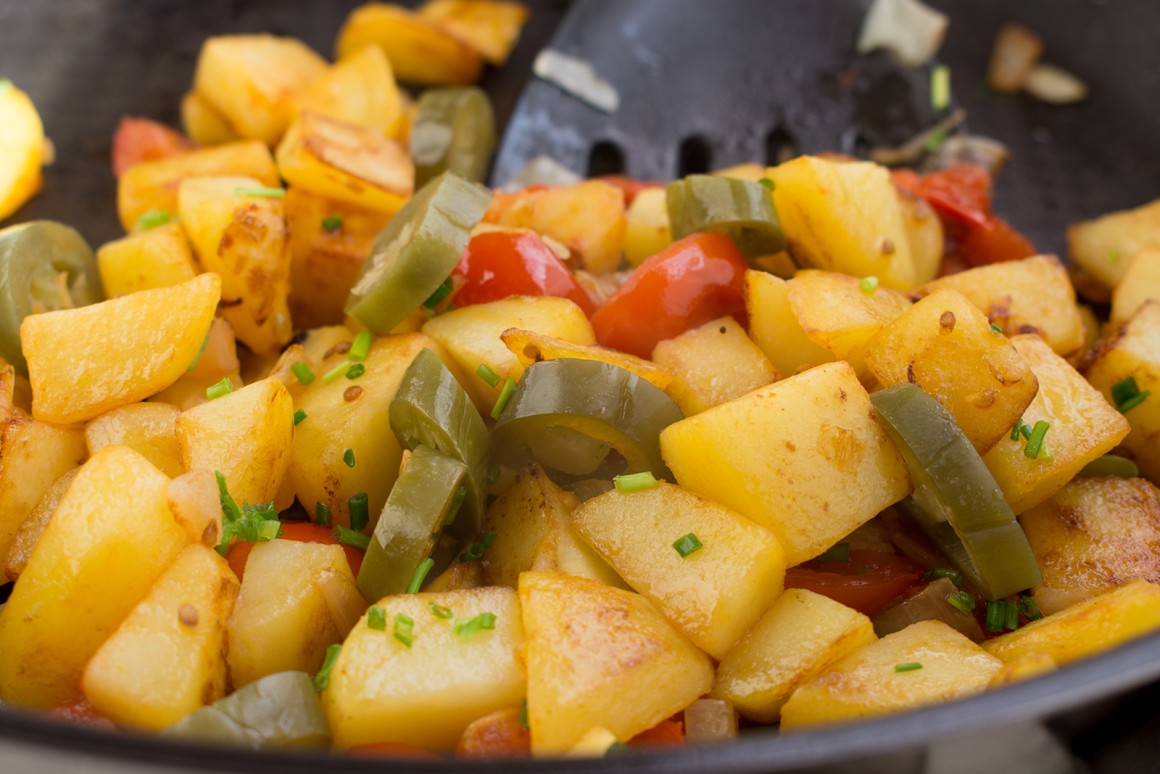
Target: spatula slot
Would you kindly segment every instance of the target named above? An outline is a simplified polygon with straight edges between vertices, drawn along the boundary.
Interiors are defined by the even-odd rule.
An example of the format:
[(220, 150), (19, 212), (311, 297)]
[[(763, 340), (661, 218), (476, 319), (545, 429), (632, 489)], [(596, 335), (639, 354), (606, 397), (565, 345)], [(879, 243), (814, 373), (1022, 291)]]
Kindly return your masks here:
[(776, 126), (766, 135), (764, 159), (766, 164), (770, 166), (775, 166), (791, 159), (798, 155), (797, 141), (790, 132), (781, 126)]
[(590, 150), (587, 165), (587, 177), (594, 177), (606, 175), (622, 175), (625, 171), (625, 164), (624, 153), (616, 143), (608, 140), (603, 140), (595, 143)]
[(680, 145), (678, 159), (677, 177), (684, 177), (691, 174), (704, 174), (710, 170), (712, 151), (710, 143), (703, 136), (695, 135), (685, 138)]

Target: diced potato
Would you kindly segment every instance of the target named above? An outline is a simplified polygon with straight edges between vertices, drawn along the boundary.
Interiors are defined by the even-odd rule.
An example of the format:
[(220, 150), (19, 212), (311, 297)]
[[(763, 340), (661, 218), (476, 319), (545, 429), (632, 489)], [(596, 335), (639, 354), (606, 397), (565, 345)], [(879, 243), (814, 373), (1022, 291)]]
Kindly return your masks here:
[[(452, 369), (482, 414), (488, 414), (493, 406), (506, 377), (523, 371), (519, 359), (505, 345), (501, 338), (503, 331), (515, 328), (581, 345), (596, 345), (591, 323), (580, 308), (570, 300), (554, 297), (513, 296), (503, 300), (464, 307), (436, 316), (424, 325), (422, 331), (444, 348), (454, 364)], [(479, 364), (485, 364), (501, 377), (498, 386), (492, 387), (476, 375)]]
[(866, 346), (866, 362), (883, 387), (905, 382), (916, 384), (944, 405), (977, 451), (983, 455), (1004, 436), (1020, 418), (1037, 393), (1038, 383), (1035, 375), (1007, 338), (992, 329), (987, 317), (966, 298), (955, 290), (941, 289), (922, 299), (900, 317), (883, 328)]
[(776, 369), (732, 317), (726, 316), (658, 343), (652, 356), (656, 363), (675, 372), (677, 377), (667, 390), (686, 416), (690, 416), (774, 382), (780, 378)]
[(232, 686), (237, 688), (270, 674), (291, 669), (315, 673), (321, 666), (327, 646), (342, 640), (345, 633), (338, 628), (318, 582), (326, 572), (355, 580), (341, 546), (276, 539), (255, 545), (247, 560), (241, 587), (229, 625), (228, 662)]
[(1058, 668), (1053, 658), (1045, 653), (1030, 653), (1003, 664), (1002, 668), (991, 680), (989, 688), (999, 687), (1053, 672)]
[(865, 386), (874, 386), (874, 378), (866, 362), (866, 346), (875, 334), (910, 308), (911, 302), (900, 293), (881, 287), (866, 292), (857, 277), (806, 269), (788, 281), (788, 301), (793, 314), (810, 340), (826, 349), (837, 359), (849, 362)]
[(221, 278), (213, 273), (201, 275), (180, 285), (149, 290), (79, 308), (29, 315), (21, 324), (22, 347), (28, 362), (33, 395), (33, 415), (40, 420), (65, 424), (87, 421), (109, 410), (141, 400), (174, 383), (194, 362), (210, 326), (221, 295)]
[(184, 549), (157, 580), (150, 591), (91, 658), (83, 674), (83, 693), (97, 711), (119, 724), (158, 732), (205, 704), (211, 703), (225, 695), (226, 670), (222, 655), (226, 645), (226, 627), (238, 590), (238, 582), (224, 560), (208, 547), (193, 544)]
[(571, 513), (578, 503), (575, 495), (565, 491), (552, 482), (538, 465), (534, 464), (518, 473), (514, 483), (509, 487), (488, 507), (482, 531), (496, 534), (492, 547), (484, 554), (482, 562), (485, 577), (490, 584), (515, 587), (520, 573), (531, 569), (537, 549), (547, 536), (561, 524), (571, 525)]
[(336, 58), (342, 59), (368, 45), (374, 45), (382, 49), (388, 58), (397, 78), (406, 83), (425, 86), (446, 85), (466, 85), (478, 81), (482, 73), (483, 59), (471, 46), (433, 22), (399, 5), (371, 1), (352, 11), (339, 33), (336, 45)]
[(672, 242), (671, 229), (668, 214), (665, 188), (658, 186), (640, 191), (628, 207), (625, 216), (624, 255), (629, 264), (634, 267), (639, 265), (647, 258), (661, 251)]
[(258, 354), (273, 354), (291, 338), (292, 330), (287, 301), (289, 289), (290, 261), (285, 213), (282, 199), (254, 195), (248, 190), (260, 185), (259, 180), (243, 177), (209, 177), (184, 180), (181, 184), (178, 196), (180, 217), (203, 269), (221, 274), (222, 315), (230, 324), (237, 338)]
[(193, 365), (186, 374), (191, 377), (199, 377), (219, 381), (225, 377), (237, 377), (240, 367), (236, 339), (229, 323), (221, 317), (216, 317), (211, 324), (209, 332)]
[(505, 345), (517, 358), (517, 365), (508, 373), (518, 381), (526, 367), (538, 362), (563, 358), (593, 360), (609, 363), (635, 374), (663, 390), (669, 387), (675, 375), (662, 365), (614, 350), (592, 345), (577, 344), (567, 340), (554, 338), (530, 331), (509, 328), (500, 335)]
[(834, 355), (827, 349), (813, 342), (802, 328), (790, 305), (788, 281), (767, 272), (748, 270), (745, 275), (744, 293), (751, 337), (782, 376), (790, 376), (808, 368), (834, 360)]
[(534, 755), (563, 754), (595, 726), (604, 726), (623, 742), (682, 709), (710, 689), (713, 677), (711, 661), (683, 637), (644, 597), (586, 579), (551, 573), (528, 572), (520, 575), (519, 594), (526, 634), (527, 704)]
[(177, 523), (185, 530), (191, 541), (210, 547), (218, 546), (222, 533), (222, 512), (219, 488), (213, 471), (202, 469), (191, 471), (176, 477), (170, 482), (167, 494), (169, 507)]
[(277, 143), (290, 121), (293, 98), (326, 72), (326, 61), (297, 39), (261, 34), (210, 37), (203, 43), (194, 77), (194, 90), (217, 110), (240, 136), (261, 141), (270, 146)]
[(107, 297), (126, 295), (140, 290), (177, 285), (192, 279), (198, 272), (187, 238), (180, 224), (173, 222), (131, 235), (102, 246), (97, 253), (98, 268)]
[[(1002, 662), (942, 621), (921, 621), (855, 651), (796, 689), (781, 711), (781, 730), (785, 732), (816, 725), (837, 723), (902, 711), (964, 697), (983, 691), (1002, 667)], [(898, 672), (896, 666), (918, 664), (921, 668)]]
[(1075, 291), (1064, 267), (1054, 255), (1038, 255), (1018, 261), (1009, 261), (970, 269), (929, 282), (916, 290), (916, 295), (925, 296), (938, 290), (956, 290), (987, 315), (991, 323), (998, 325), (1007, 336), (1034, 332), (1044, 338), (1057, 354), (1067, 357), (1075, 353), (1083, 346), (1085, 329), (1076, 301)]
[(987, 641), (984, 645), (987, 652), (1008, 663), (1036, 654), (1047, 654), (1059, 666), (1102, 652), (1122, 643), (1160, 628), (1160, 586), (1143, 580), (1139, 580), (1068, 607), (1061, 611), (1030, 623), (1014, 631)]
[(133, 165), (121, 177), (118, 184), (118, 211), (121, 222), (126, 231), (132, 231), (139, 218), (151, 210), (178, 213), (178, 190), (182, 181), (188, 178), (231, 175), (252, 178), (267, 186), (279, 185), (278, 172), (269, 149), (262, 142), (247, 141), (194, 150), (173, 157)]
[(1106, 478), (1076, 478), (1042, 504), (1023, 513), (1019, 519), (1043, 575), (1043, 582), (1033, 590), (1033, 598), (1044, 613), (1051, 614), (1070, 605), (1138, 579), (1160, 582), (1160, 557), (1153, 548), (1160, 544), (1160, 492), (1145, 479)]
[(434, 23), (475, 50), (490, 64), (501, 66), (506, 62), (519, 37), (521, 29), (529, 14), (529, 8), (522, 3), (499, 0), (430, 0), (418, 9), (418, 15)]
[(984, 461), (1016, 514), (1020, 514), (1041, 503), (1061, 488), (1089, 462), (1111, 450), (1128, 434), (1129, 424), (1082, 376), (1036, 335), (1014, 336), (1012, 343), (1037, 377), (1040, 389), (1022, 417), (1023, 424), (1032, 427), (1040, 420), (1050, 423), (1044, 443), (1051, 456), (1031, 459), (1024, 454), (1026, 439), (1013, 440), (1008, 436), (1000, 440), (984, 457)]
[(238, 141), (242, 138), (225, 117), (204, 97), (195, 91), (191, 91), (183, 95), (180, 106), (182, 125), (185, 135), (198, 145), (205, 146), (218, 145)]
[[(400, 742), (436, 750), (451, 750), (473, 720), (509, 705), (521, 703), (526, 685), (519, 655), (525, 639), (518, 597), (512, 589), (493, 587), (431, 594), (427, 593), (388, 596), (376, 603), (384, 612), (387, 630), (373, 630), (364, 617), (348, 636), (331, 673), (329, 685), (321, 697), (338, 749), (373, 742)], [(494, 615), (494, 626), (467, 637), (457, 635), (457, 624), (487, 613)], [(413, 640), (409, 646), (395, 637), (399, 615), (411, 619)], [(431, 605), (452, 609), (455, 618), (442, 619), (432, 614)]]
[(901, 208), (889, 170), (870, 162), (848, 162), (803, 156), (768, 170), (775, 184), (774, 202), (792, 252), (797, 264), (861, 277), (876, 276), (885, 288), (908, 290), (915, 287), (917, 276)]
[(600, 725), (591, 729), (577, 740), (567, 751), (562, 754), (562, 758), (599, 758), (606, 757), (610, 751), (620, 742), (615, 734)]
[[(714, 658), (721, 659), (782, 592), (786, 567), (784, 551), (772, 533), (723, 507), (666, 482), (645, 491), (626, 493), (613, 490), (583, 503), (572, 516), (577, 531), (637, 591), (653, 602), (684, 635)], [(703, 546), (684, 557), (673, 545), (691, 533)]]
[(114, 409), (94, 419), (85, 427), (84, 434), (89, 453), (94, 454), (102, 448), (115, 445), (129, 446), (143, 456), (163, 473), (171, 478), (181, 475), (187, 469), (183, 464), (176, 434), (176, 421), (180, 412), (173, 406), (162, 403), (137, 403)]
[(932, 281), (937, 277), (942, 266), (945, 242), (945, 236), (941, 220), (933, 208), (924, 198), (896, 186), (896, 192), (904, 228), (910, 248), (912, 261), (914, 266), (914, 282), (918, 285)]
[(1122, 280), (1114, 289), (1112, 299), (1111, 322), (1116, 325), (1126, 322), (1149, 300), (1160, 303), (1160, 247), (1141, 251), (1132, 257)]
[(787, 564), (793, 566), (816, 556), (882, 510), (909, 494), (912, 485), (901, 457), (874, 417), (867, 394), (846, 362), (819, 366), (667, 427), (659, 437), (663, 456), (680, 485), (728, 507), (771, 530), (785, 548)]
[(1123, 326), (1101, 346), (1094, 362), (1088, 369), (1086, 375), (1091, 384), (1100, 391), (1109, 402), (1113, 402), (1112, 388), (1130, 378), (1134, 379), (1140, 392), (1150, 391), (1151, 395), (1123, 415), (1132, 430), (1123, 441), (1123, 447), (1132, 453), (1142, 473), (1154, 483), (1160, 484), (1160, 301), (1149, 301)]
[(876, 640), (872, 622), (867, 616), (819, 594), (803, 589), (787, 589), (762, 616), (749, 632), (719, 663), (713, 695), (731, 702), (744, 717), (762, 723), (776, 722), (785, 703), (799, 686), (810, 681), (844, 657)]
[(125, 447), (107, 447), (89, 460), (74, 478), (47, 525), (13, 593), (0, 614), (0, 693), (8, 704), (46, 708), (79, 699), (81, 673), (93, 654), (144, 596), (188, 540), (168, 510), (166, 498), (168, 479), (138, 454)]
[(590, 579), (609, 586), (626, 590), (631, 590), (629, 586), (608, 563), (605, 559), (580, 537), (574, 524), (569, 523), (558, 523), (539, 544), (533, 557), (530, 569), (539, 572), (553, 572)]
[(4, 131), (0, 136), (0, 221), (7, 219), (39, 191), (42, 185), (41, 167), (43, 162), (45, 138), (42, 122), (34, 104), (25, 92), (9, 84), (0, 94), (0, 126), (4, 126)]
[[(1080, 269), (1106, 291), (1110, 291), (1119, 285), (1128, 268), (1128, 262), (1133, 256), (1146, 249), (1160, 249), (1160, 199), (1134, 209), (1108, 214), (1096, 219), (1072, 224), (1067, 229), (1069, 253)], [(1095, 301), (1107, 300), (1106, 297), (1091, 299)]]
[(233, 388), (238, 388), (244, 383), (237, 371), (222, 376), (214, 377), (195, 376), (187, 373), (181, 377), (172, 385), (149, 398), (149, 402), (157, 402), (170, 404), (182, 411), (191, 409), (208, 401), (207, 390), (220, 382), (224, 378), (229, 380)]
[(299, 93), (293, 101), (296, 117), (308, 112), (330, 119), (367, 128), (385, 135), (401, 114), (402, 105), (390, 63), (379, 47), (366, 46), (331, 67)]
[(232, 495), (238, 503), (260, 504), (274, 500), (290, 465), (292, 443), (294, 404), (286, 388), (275, 378), (267, 378), (181, 413), (176, 422), (176, 436), (185, 470), (206, 469), (222, 473)]
[(290, 184), (324, 197), (392, 215), (400, 209), (414, 189), (414, 165), (407, 152), (400, 144), (375, 130), (340, 122), (306, 112), (290, 127), (276, 152), (279, 172)]
[(481, 561), (454, 561), (450, 566), (427, 584), (424, 588), (425, 592), (442, 592), (478, 588), (493, 584), (486, 583)]
[(624, 195), (621, 189), (601, 180), (588, 180), (576, 184), (547, 187), (535, 187), (509, 194), (497, 192), (483, 218), (485, 222), (516, 228), (528, 228), (562, 243), (573, 253), (580, 267), (595, 274), (604, 274), (617, 270), (624, 249), (626, 225)]
[[(379, 338), (373, 344), (364, 362), (366, 372), (353, 382), (342, 376), (327, 384), (321, 376), (344, 361), (344, 354), (335, 353), (321, 363), (314, 381), (304, 389), (297, 404), (307, 417), (294, 428), (292, 457), (288, 474), (299, 502), (311, 513), (319, 502), (329, 507), (335, 524), (349, 525), (348, 498), (358, 493), (367, 493), (372, 526), (377, 518), (397, 477), (403, 451), (389, 425), (388, 407), (408, 366), (422, 348), (440, 352), (439, 347), (428, 337), (418, 333)], [(343, 462), (343, 454), (347, 448), (353, 450), (357, 463), (352, 469)]]

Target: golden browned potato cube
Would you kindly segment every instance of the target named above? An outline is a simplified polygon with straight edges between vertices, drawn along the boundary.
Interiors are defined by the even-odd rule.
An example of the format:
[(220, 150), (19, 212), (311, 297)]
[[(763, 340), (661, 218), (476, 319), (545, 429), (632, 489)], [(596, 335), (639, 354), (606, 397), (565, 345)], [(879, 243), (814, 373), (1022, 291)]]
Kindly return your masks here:
[(185, 134), (198, 145), (209, 146), (225, 144), (243, 139), (224, 116), (204, 97), (195, 91), (191, 91), (183, 95), (180, 106), (182, 125)]
[(730, 650), (718, 666), (713, 695), (731, 702), (744, 717), (763, 723), (777, 722), (783, 706), (798, 686), (809, 681), (849, 654), (876, 640), (873, 624), (867, 616), (819, 594), (803, 589), (787, 589), (736, 646)]
[[(525, 694), (525, 679), (519, 656), (525, 640), (517, 592), (509, 588), (493, 587), (435, 593), (403, 594), (385, 597), (376, 603), (386, 623), (385, 630), (372, 629), (365, 615), (346, 639), (321, 698), (338, 749), (373, 742), (402, 742), (438, 751), (452, 750), (471, 721), (507, 706), (520, 703)], [(487, 615), (492, 625), (474, 632), (466, 622)], [(441, 618), (432, 613), (433, 608), (451, 610), (451, 617)]]
[(107, 446), (120, 445), (131, 447), (166, 475), (172, 478), (182, 474), (187, 470), (182, 460), (176, 432), (176, 420), (180, 413), (174, 406), (163, 403), (137, 403), (111, 410), (89, 422), (84, 431), (85, 439), (90, 455)]
[(624, 254), (627, 261), (633, 267), (640, 265), (646, 258), (661, 251), (672, 242), (671, 228), (668, 215), (666, 193), (663, 187), (659, 186), (643, 190), (634, 197), (625, 214), (626, 225), (624, 243)]
[(466, 43), (492, 65), (500, 66), (506, 62), (519, 37), (522, 27), (529, 15), (529, 8), (522, 3), (499, 0), (429, 0), (418, 9), (419, 16), (435, 23), (449, 33)]
[(126, 171), (119, 180), (117, 206), (121, 222), (126, 231), (132, 231), (139, 218), (149, 211), (158, 210), (176, 214), (178, 210), (178, 190), (182, 181), (188, 178), (235, 175), (253, 178), (266, 187), (279, 185), (278, 172), (269, 149), (259, 141), (242, 141), (209, 148), (197, 149), (169, 158), (135, 164)]
[(911, 482), (901, 457), (873, 415), (868, 395), (847, 363), (821, 365), (669, 426), (660, 435), (662, 455), (682, 487), (727, 506), (772, 531), (785, 549), (787, 565), (793, 566), (820, 554), (844, 536), (911, 492)]
[(1141, 251), (1131, 258), (1122, 281), (1114, 288), (1112, 300), (1111, 323), (1118, 324), (1126, 322), (1149, 300), (1160, 303), (1160, 248)]
[(945, 235), (941, 220), (933, 208), (924, 198), (896, 186), (896, 192), (904, 228), (910, 248), (915, 274), (914, 282), (918, 285), (929, 282), (937, 277), (942, 266), (945, 242)]
[(1018, 261), (1011, 261), (970, 269), (929, 282), (915, 291), (920, 297), (944, 289), (956, 290), (986, 314), (991, 323), (998, 325), (1006, 335), (1036, 333), (1046, 340), (1057, 354), (1067, 357), (1077, 352), (1084, 344), (1085, 327), (1076, 302), (1075, 291), (1064, 267), (1054, 255), (1038, 255)]
[[(1087, 275), (1106, 291), (1110, 291), (1119, 285), (1133, 256), (1146, 249), (1160, 249), (1160, 199), (1137, 208), (1108, 214), (1096, 219), (1073, 224), (1068, 227), (1067, 234), (1070, 256)], [(1092, 298), (1093, 302), (1107, 298)]]
[(931, 620), (916, 623), (853, 652), (795, 690), (781, 711), (781, 730), (786, 732), (812, 726), (837, 723), (903, 711), (927, 705), (945, 702), (984, 691), (1003, 663), (944, 622)]
[(515, 587), (520, 573), (531, 569), (537, 550), (546, 537), (560, 524), (571, 525), (571, 513), (578, 503), (577, 498), (552, 482), (538, 465), (533, 464), (518, 473), (515, 480), (489, 507), (484, 520), (483, 532), (495, 534), (493, 546), (483, 555), (482, 566), (485, 578), (490, 584)]
[(294, 100), (295, 117), (310, 113), (340, 122), (364, 127), (385, 135), (401, 114), (402, 104), (390, 64), (380, 47), (367, 46), (332, 66), (297, 95)]
[(219, 488), (213, 471), (202, 469), (180, 474), (170, 482), (167, 494), (169, 507), (176, 521), (187, 533), (191, 541), (213, 548), (219, 544), (222, 531), (222, 512)]
[(661, 366), (672, 370), (677, 376), (667, 390), (687, 417), (774, 382), (780, 378), (776, 369), (732, 317), (726, 316), (658, 343), (653, 352), (653, 360)]
[(187, 372), (201, 348), (221, 296), (221, 280), (218, 274), (203, 274), (180, 285), (149, 290), (79, 308), (29, 315), (21, 324), (21, 344), (28, 363), (33, 395), (33, 416), (39, 420), (64, 424), (87, 421), (109, 410), (139, 401), (169, 386)]
[(950, 289), (938, 290), (919, 301), (903, 315), (883, 328), (866, 346), (866, 359), (871, 370), (883, 387), (905, 382), (915, 383), (946, 407), (977, 452), (984, 454), (1009, 432), (1036, 395), (1038, 383), (1034, 373), (1005, 336), (991, 328), (986, 316), (963, 295)]
[(171, 222), (164, 225), (131, 235), (102, 246), (97, 253), (98, 268), (107, 297), (127, 295), (136, 291), (179, 284), (193, 278), (198, 272), (187, 238), (180, 224)]
[(293, 97), (326, 72), (326, 62), (301, 41), (291, 38), (261, 35), (229, 35), (209, 38), (203, 43), (194, 77), (194, 90), (217, 110), (240, 136), (261, 141), (270, 146), (276, 145), (290, 121)]
[(1134, 316), (1100, 347), (1096, 360), (1088, 369), (1086, 375), (1091, 384), (1098, 389), (1109, 402), (1114, 404), (1113, 387), (1133, 378), (1141, 394), (1149, 392), (1150, 396), (1124, 412), (1123, 416), (1132, 430), (1123, 441), (1124, 448), (1131, 452), (1143, 474), (1153, 482), (1160, 484), (1160, 301), (1149, 301), (1144, 304)]
[(744, 293), (751, 337), (782, 376), (790, 376), (808, 368), (834, 360), (833, 353), (810, 339), (794, 314), (789, 301), (789, 286), (786, 280), (766, 272), (750, 270), (745, 273)]
[(608, 563), (605, 559), (580, 537), (570, 518), (567, 523), (559, 522), (537, 546), (530, 569), (541, 572), (552, 572), (592, 579), (605, 585), (631, 591), (629, 586)]
[(1138, 579), (1160, 582), (1160, 558), (1152, 548), (1160, 543), (1160, 493), (1146, 479), (1100, 478), (1076, 478), (1043, 503), (1023, 513), (1019, 519), (1043, 575), (1043, 582), (1033, 589), (1034, 600), (1045, 614), (1054, 613), (1070, 605)]
[[(772, 533), (724, 507), (663, 481), (649, 490), (627, 493), (614, 490), (584, 502), (572, 515), (576, 530), (633, 588), (655, 604), (670, 621), (698, 647), (720, 660), (782, 592), (786, 567), (784, 551)], [(701, 546), (685, 556), (674, 546), (690, 534)]]
[(1008, 664), (1033, 654), (1047, 654), (1060, 666), (1109, 649), (1131, 639), (1142, 636), (1160, 628), (1160, 586), (1144, 580), (1138, 580), (1078, 603), (984, 643), (985, 650)]
[(240, 586), (227, 563), (210, 548), (198, 544), (185, 548), (157, 580), (150, 591), (91, 658), (83, 674), (83, 693), (96, 710), (120, 725), (156, 731), (164, 729), (191, 712), (226, 695), (226, 665), (221, 656), (226, 646), (226, 626)]
[(663, 390), (673, 382), (674, 373), (661, 365), (622, 352), (593, 345), (577, 344), (567, 340), (550, 337), (535, 332), (513, 328), (503, 331), (501, 338), (505, 345), (517, 358), (517, 365), (509, 372), (518, 382), (526, 367), (538, 362), (563, 358), (601, 361), (615, 365), (636, 375)]
[(1049, 422), (1049, 429), (1045, 437), (1045, 452), (1033, 459), (1025, 455), (1026, 439), (1004, 437), (982, 458), (1016, 514), (1020, 514), (1044, 501), (1061, 488), (1089, 462), (1111, 450), (1128, 434), (1129, 424), (1078, 372), (1037, 336), (1029, 334), (1013, 337), (1012, 342), (1039, 382), (1039, 391), (1024, 413), (1022, 423), (1033, 428), (1039, 420)]
[(108, 447), (91, 458), (75, 476), (47, 525), (8, 602), (0, 613), (0, 695), (12, 705), (49, 708), (81, 698), (81, 673), (92, 656), (145, 595), (189, 539), (167, 508), (166, 491), (169, 480), (137, 453), (125, 447)]
[(912, 302), (896, 291), (864, 283), (854, 276), (806, 269), (788, 281), (788, 301), (793, 314), (810, 340), (826, 349), (837, 359), (849, 362), (865, 386), (874, 386), (874, 377), (866, 362), (866, 346), (874, 335), (886, 325), (899, 317), (910, 308)]
[(41, 167), (44, 160), (45, 139), (42, 121), (33, 103), (26, 93), (9, 83), (0, 96), (0, 126), (5, 127), (0, 139), (0, 221), (7, 219), (40, 190), (42, 183)]
[(1002, 668), (991, 680), (989, 687), (994, 688), (1032, 678), (1055, 671), (1058, 667), (1053, 658), (1045, 653), (1029, 653), (1004, 664)]
[(424, 591), (432, 593), (458, 590), (479, 588), (490, 585), (485, 579), (481, 561), (455, 561), (436, 577), (424, 586)]
[(392, 215), (400, 209), (414, 189), (414, 165), (405, 148), (376, 130), (340, 122), (306, 112), (290, 127), (276, 152), (278, 167), (283, 178), (293, 185), (321, 196)]
[(399, 5), (370, 1), (351, 12), (339, 33), (336, 45), (336, 58), (342, 59), (368, 45), (374, 45), (382, 49), (388, 58), (397, 78), (406, 83), (425, 86), (448, 85), (466, 85), (478, 81), (482, 73), (483, 60), (478, 52), (467, 43), (434, 22)]
[(884, 287), (907, 291), (915, 286), (917, 276), (902, 212), (890, 173), (886, 168), (870, 162), (850, 162), (803, 156), (768, 170), (776, 186), (773, 193), (774, 202), (792, 254), (799, 265), (862, 277), (876, 276)]
[(685, 639), (646, 598), (587, 579), (553, 573), (530, 572), (520, 575), (519, 594), (526, 636), (527, 702), (532, 751), (537, 755), (564, 754), (595, 726), (605, 727), (622, 741), (656, 725), (710, 690), (714, 676), (709, 658)]
[(4, 561), (4, 571), (9, 580), (15, 581), (23, 573), (40, 537), (80, 467), (76, 467), (65, 473), (52, 483), (21, 524), (12, 539)]
[(258, 354), (275, 354), (292, 336), (292, 327), (288, 306), (290, 260), (285, 212), (281, 198), (263, 195), (259, 180), (243, 177), (203, 177), (182, 181), (178, 196), (181, 219), (203, 269), (220, 273), (222, 284), (222, 315), (230, 324), (237, 338)]

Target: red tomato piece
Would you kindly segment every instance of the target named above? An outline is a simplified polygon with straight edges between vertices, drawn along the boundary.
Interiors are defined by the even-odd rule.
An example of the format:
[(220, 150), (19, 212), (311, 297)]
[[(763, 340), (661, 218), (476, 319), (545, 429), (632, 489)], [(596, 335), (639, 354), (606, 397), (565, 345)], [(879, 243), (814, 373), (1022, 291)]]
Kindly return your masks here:
[(652, 728), (642, 732), (629, 740), (628, 744), (633, 747), (678, 746), (684, 745), (686, 740), (684, 725), (680, 719), (674, 717), (663, 720)]
[(1003, 220), (993, 217), (985, 228), (970, 227), (957, 241), (956, 251), (968, 265), (975, 266), (1008, 261), (1020, 260), (1037, 254), (1037, 251), (1030, 241)]
[(184, 153), (195, 147), (193, 142), (180, 133), (161, 124), (150, 120), (125, 116), (121, 118), (113, 138), (112, 159), (114, 173), (119, 178), (129, 168), (139, 163), (166, 158)]
[(116, 726), (113, 721), (96, 710), (85, 697), (71, 703), (59, 705), (47, 711), (47, 715), (52, 718), (95, 728), (114, 730)]
[(787, 570), (785, 587), (806, 589), (830, 598), (868, 615), (873, 615), (901, 596), (906, 590), (920, 581), (923, 569), (905, 557), (880, 551), (850, 550), (848, 561), (822, 561), (815, 559)]
[(521, 721), (522, 707), (514, 707), (495, 712), (475, 721), (468, 726), (456, 747), (456, 757), (476, 759), (481, 758), (519, 758), (531, 756), (530, 732)]
[[(311, 522), (282, 522), (283, 533), (281, 539), (310, 543), (337, 544), (336, 540), (331, 529)], [(246, 563), (254, 545), (247, 542), (235, 542), (231, 547), (227, 556), (228, 563), (240, 581), (243, 577)], [(362, 550), (346, 544), (341, 544), (353, 574), (357, 578), (364, 554)]]
[(634, 270), (621, 288), (608, 298), (592, 317), (593, 328), (599, 344), (649, 359), (656, 344), (724, 315), (744, 313), (743, 287), (746, 261), (730, 237), (720, 233), (695, 233), (674, 243), (664, 250), (648, 258)]
[(462, 282), (454, 297), (455, 303), (460, 306), (500, 300), (512, 295), (555, 296), (572, 300), (589, 316), (595, 307), (587, 293), (580, 287), (571, 271), (541, 237), (531, 232), (512, 232), (498, 231), (478, 234), (472, 238), (453, 275)]
[(894, 173), (894, 180), (900, 186), (926, 199), (947, 221), (986, 228), (991, 218), (991, 177), (983, 167), (972, 164), (960, 164), (921, 176), (907, 170)]
[(642, 181), (620, 175), (606, 175), (599, 178), (601, 180), (620, 189), (624, 195), (626, 208), (630, 205), (637, 195), (646, 190), (652, 188), (663, 187), (663, 183), (656, 181)]

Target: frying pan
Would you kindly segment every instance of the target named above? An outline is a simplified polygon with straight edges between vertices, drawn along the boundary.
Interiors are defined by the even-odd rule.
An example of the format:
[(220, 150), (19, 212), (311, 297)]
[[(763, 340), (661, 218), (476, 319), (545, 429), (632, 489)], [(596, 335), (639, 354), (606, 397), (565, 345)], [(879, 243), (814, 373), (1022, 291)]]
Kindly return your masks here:
[[(546, 152), (580, 173), (620, 171), (657, 179), (736, 162), (771, 158), (787, 146), (804, 152), (835, 149), (858, 153), (875, 144), (896, 144), (931, 121), (924, 73), (899, 73), (882, 57), (855, 57), (852, 45), (869, 0), (665, 0), (539, 1), (509, 65), (484, 78), (506, 132), (492, 176), (500, 184), (534, 155)], [(978, 0), (931, 0), (953, 19), (940, 59), (951, 67), (955, 100), (968, 110), (971, 131), (996, 137), (1013, 149), (1013, 158), (996, 187), (996, 210), (1030, 236), (1041, 250), (1064, 253), (1063, 228), (1070, 221), (1140, 204), (1160, 196), (1160, 49), (1153, 40), (1160, 27), (1160, 5), (1149, 0), (1024, 0), (1020, 4)], [(853, 725), (782, 737), (770, 729), (753, 729), (735, 743), (590, 761), (492, 762), (471, 765), (478, 772), (518, 771), (927, 772), (934, 774), (1002, 767), (1008, 771), (1145, 771), (1160, 761), (1160, 638), (1157, 634), (1038, 679), (955, 703)], [(46, 171), (45, 189), (15, 219), (56, 218), (76, 226), (94, 244), (118, 237), (113, 179), (108, 162), (111, 131), (121, 114), (143, 115), (176, 125), (179, 96), (190, 82), (199, 44), (208, 35), (265, 31), (296, 36), (327, 53), (339, 24), (357, 1), (184, 0), (0, 0), (0, 72), (30, 92), (56, 145), (58, 162)], [(269, 772), (330, 770), (461, 771), (464, 763), (397, 764), (305, 754), (266, 754), (160, 742), (150, 737), (94, 731), (0, 707), (0, 769), (7, 774), (77, 770), (105, 774), (178, 769)], [(1080, 75), (1092, 87), (1089, 101), (1062, 109), (979, 89), (994, 31), (1007, 20), (1021, 20), (1046, 37), (1048, 59)], [(549, 39), (554, 48), (591, 60), (620, 93), (622, 109), (607, 117), (544, 82), (527, 82), (533, 56)], [(836, 95), (834, 78), (856, 72), (849, 90)]]

